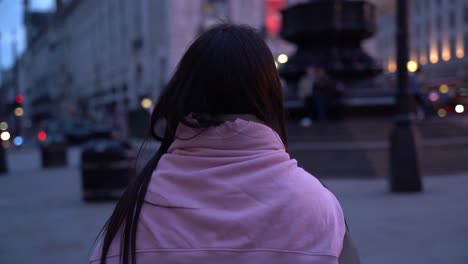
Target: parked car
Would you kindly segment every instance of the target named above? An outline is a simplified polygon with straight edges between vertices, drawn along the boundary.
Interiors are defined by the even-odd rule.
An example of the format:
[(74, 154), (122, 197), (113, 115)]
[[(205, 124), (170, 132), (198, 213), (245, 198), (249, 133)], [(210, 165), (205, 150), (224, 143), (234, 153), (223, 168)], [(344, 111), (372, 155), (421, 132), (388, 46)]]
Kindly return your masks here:
[(43, 122), (42, 122), (37, 133), (37, 138), (41, 146), (42, 145), (46, 145), (52, 143), (58, 143), (56, 142), (62, 143), (66, 142), (66, 137), (60, 123), (56, 120), (47, 120)]
[(45, 121), (39, 126), (39, 130), (37, 135), (39, 141), (56, 140), (60, 137), (69, 144), (80, 144), (93, 139), (104, 138), (111, 138), (113, 130), (110, 126), (99, 124), (93, 124), (92, 122), (85, 120), (81, 119), (59, 120), (61, 119), (50, 119)]

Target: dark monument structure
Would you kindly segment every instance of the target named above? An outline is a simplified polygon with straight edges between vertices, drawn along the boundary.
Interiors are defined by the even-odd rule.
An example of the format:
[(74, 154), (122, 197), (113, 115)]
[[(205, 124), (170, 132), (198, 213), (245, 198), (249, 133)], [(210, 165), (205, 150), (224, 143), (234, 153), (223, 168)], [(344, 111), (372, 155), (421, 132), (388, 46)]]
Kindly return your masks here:
[(310, 0), (310, 1), (290, 6), (282, 11), (283, 21), (281, 33), (282, 38), (297, 45), (297, 51), (289, 58), (288, 62), (279, 68), (280, 75), (285, 80), (289, 87), (297, 87), (297, 83), (308, 67), (318, 67), (323, 68), (329, 72), (331, 76), (345, 85), (345, 90), (360, 84), (365, 86), (365, 80), (371, 79), (380, 73), (381, 69), (369, 55), (365, 53), (361, 46), (362, 41), (372, 36), (376, 30), (375, 16), (376, 10), (375, 6), (367, 1), (357, 0)]
[[(280, 74), (290, 87), (294, 88), (308, 67), (318, 67), (326, 69), (335, 79), (342, 81), (345, 85), (345, 90), (359, 89), (359, 85), (351, 85), (362, 83), (361, 87), (367, 85), (365, 80), (376, 76), (382, 71), (371, 58), (361, 49), (361, 41), (373, 35), (376, 30), (375, 17), (376, 10), (374, 5), (363, 0), (308, 0), (310, 1), (291, 6), (282, 11), (283, 21), (281, 36), (285, 39), (297, 45), (297, 51), (279, 70)], [(397, 110), (390, 141), (390, 191), (395, 192), (421, 192), (423, 188), (421, 177), (419, 155), (420, 136), (414, 122), (414, 115), (412, 111), (412, 101), (409, 91), (409, 82), (407, 69), (409, 36), (408, 31), (408, 13), (409, 5), (407, 0), (397, 0), (397, 32), (396, 36), (397, 52), (397, 89), (390, 92), (390, 96), (396, 97), (395, 105), (391, 104), (393, 110)]]

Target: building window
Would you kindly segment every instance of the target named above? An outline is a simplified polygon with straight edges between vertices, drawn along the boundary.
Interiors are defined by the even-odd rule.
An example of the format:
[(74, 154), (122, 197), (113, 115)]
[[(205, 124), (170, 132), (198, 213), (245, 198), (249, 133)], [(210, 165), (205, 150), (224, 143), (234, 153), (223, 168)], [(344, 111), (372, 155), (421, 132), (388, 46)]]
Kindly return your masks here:
[(454, 29), (456, 26), (456, 15), (455, 11), (452, 10), (449, 14), (449, 25), (451, 29)]
[(127, 25), (128, 21), (126, 20), (127, 18), (126, 13), (126, 9), (124, 0), (120, 0), (118, 7), (119, 5), (119, 17), (120, 27), (119, 25), (120, 31), (120, 38), (119, 42), (121, 42), (121, 51), (125, 51), (124, 48), (125, 47), (124, 43), (127, 43), (127, 30), (128, 32)]
[(464, 52), (465, 54), (468, 53), (468, 33), (465, 33), (464, 38)]
[(426, 10), (428, 7), (427, 3), (422, 3), (418, 0), (417, 3), (418, 1), (418, 8), (422, 11), (418, 12), (422, 15), (424, 15), (425, 8)]
[(420, 35), (420, 24), (415, 24), (414, 27), (414, 35), (416, 40), (418, 40)]
[(222, 20), (227, 20), (229, 17), (228, 2), (225, 0), (210, 0), (207, 2), (211, 2), (209, 4), (213, 10), (213, 15), (217, 17)]
[(205, 30), (212, 26), (221, 22), (229, 20), (229, 14), (228, 1), (224, 0), (204, 0), (202, 6), (203, 22), (202, 26), (204, 31)]
[(420, 13), (419, 12), (419, 2), (418, 0), (414, 0), (413, 3), (413, 9), (416, 14)]
[(432, 54), (431, 53), (431, 43), (428, 39), (425, 43), (425, 53), (427, 57), (430, 60)]
[(136, 38), (141, 38), (142, 32), (142, 23), (143, 25), (142, 18), (142, 12), (141, 1), (134, 1), (136, 2), (132, 5), (133, 11), (133, 32), (134, 37), (136, 34)]
[(432, 26), (433, 26), (433, 22), (430, 16), (429, 18), (428, 16), (427, 21), (427, 36), (431, 36)]
[(442, 58), (443, 56), (443, 41), (441, 36), (441, 32), (437, 42), (437, 48), (438, 58)]
[(428, 63), (428, 59), (427, 48), (425, 43), (422, 44), (424, 45), (420, 48), (419, 61), (421, 65), (426, 65)]
[(468, 6), (465, 6), (464, 11), (464, 21), (467, 26), (468, 24)]
[(440, 34), (442, 33), (442, 17), (439, 15), (437, 18), (436, 27), (437, 25), (437, 33)]
[(143, 71), (143, 67), (141, 63), (137, 63), (135, 66), (135, 80), (140, 81), (142, 78)]
[(451, 53), (452, 57), (455, 57), (456, 53), (457, 55), (456, 48), (456, 41), (454, 37), (453, 36), (450, 40), (450, 55)]
[(419, 52), (420, 52), (419, 48), (416, 44), (411, 50), (411, 54), (410, 59), (417, 62), (418, 60), (418, 58), (420, 54)]

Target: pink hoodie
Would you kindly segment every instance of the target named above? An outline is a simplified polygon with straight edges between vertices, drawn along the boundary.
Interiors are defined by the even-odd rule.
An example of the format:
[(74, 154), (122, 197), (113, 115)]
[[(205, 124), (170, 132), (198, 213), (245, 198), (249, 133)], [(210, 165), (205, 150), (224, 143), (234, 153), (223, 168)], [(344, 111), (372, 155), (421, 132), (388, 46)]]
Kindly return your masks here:
[[(237, 119), (207, 130), (195, 137), (197, 131), (184, 125), (179, 126), (176, 139), (167, 153), (161, 159), (152, 177), (141, 213), (137, 234), (137, 264), (154, 263), (209, 263), (268, 263), (272, 264), (281, 263), (307, 264), (318, 263), (338, 263), (345, 231), (343, 212), (336, 198), (314, 177), (297, 166), (296, 160), (290, 159), (278, 135), (271, 128), (256, 122)], [(119, 263), (119, 240), (117, 235), (108, 254), (107, 263)], [(90, 263), (98, 263), (101, 246), (97, 246)]]

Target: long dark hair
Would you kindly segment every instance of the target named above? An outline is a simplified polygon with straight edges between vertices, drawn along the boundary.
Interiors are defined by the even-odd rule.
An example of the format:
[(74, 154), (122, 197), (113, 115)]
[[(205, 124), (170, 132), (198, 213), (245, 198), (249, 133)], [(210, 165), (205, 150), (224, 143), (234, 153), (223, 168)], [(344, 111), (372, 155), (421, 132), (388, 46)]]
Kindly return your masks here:
[(101, 259), (100, 263), (104, 264), (112, 242), (119, 233), (120, 244), (121, 262), (125, 264), (136, 263), (135, 251), (136, 247), (136, 233), (137, 225), (147, 189), (153, 171), (174, 140), (177, 126), (180, 122), (193, 126), (195, 125), (187, 122), (186, 117), (191, 113), (197, 113), (209, 116), (216, 116), (230, 114), (251, 114), (277, 132), (283, 142), (287, 147), (285, 117), (281, 85), (272, 54), (260, 35), (253, 29), (247, 26), (223, 24), (214, 27), (200, 35), (190, 46), (181, 60), (175, 72), (165, 88), (161, 93), (153, 111), (150, 122), (150, 137), (161, 142), (158, 150), (127, 189), (117, 204), (111, 216), (103, 228), (102, 232), (103, 236)]

